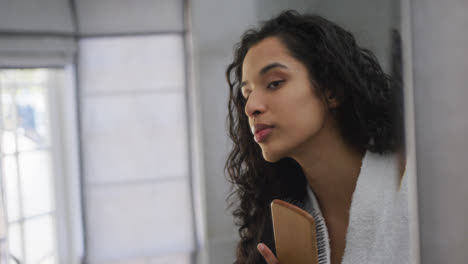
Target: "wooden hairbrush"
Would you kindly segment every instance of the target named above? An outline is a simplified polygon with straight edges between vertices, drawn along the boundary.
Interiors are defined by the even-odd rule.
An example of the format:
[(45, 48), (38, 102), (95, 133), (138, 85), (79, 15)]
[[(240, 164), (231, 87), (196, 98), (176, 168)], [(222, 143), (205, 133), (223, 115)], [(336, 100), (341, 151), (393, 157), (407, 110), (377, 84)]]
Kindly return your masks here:
[(273, 223), (274, 237), (276, 248), (277, 258), (280, 263), (293, 264), (318, 264), (318, 252), (316, 234), (316, 225), (313, 216), (304, 210), (290, 203), (276, 199), (271, 202), (271, 210)]

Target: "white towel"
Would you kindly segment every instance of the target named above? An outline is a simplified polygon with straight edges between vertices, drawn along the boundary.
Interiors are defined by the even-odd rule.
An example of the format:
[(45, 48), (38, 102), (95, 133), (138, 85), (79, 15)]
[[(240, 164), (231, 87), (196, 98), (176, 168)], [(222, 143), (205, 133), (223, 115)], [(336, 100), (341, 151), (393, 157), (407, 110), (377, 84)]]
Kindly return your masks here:
[[(341, 264), (362, 264), (369, 263), (390, 264), (397, 263), (402, 264), (409, 263), (409, 237), (407, 191), (407, 177), (403, 177), (401, 188), (398, 173), (397, 159), (395, 154), (387, 154), (381, 155), (367, 151), (363, 159), (361, 169), (351, 203), (349, 223), (347, 231), (345, 252)], [(325, 230), (320, 235), (317, 231), (317, 241), (328, 241), (328, 232), (317, 201), (309, 185), (307, 185), (309, 200), (315, 212), (317, 230)], [(330, 244), (326, 242), (326, 247), (319, 259), (319, 264), (330, 264)]]

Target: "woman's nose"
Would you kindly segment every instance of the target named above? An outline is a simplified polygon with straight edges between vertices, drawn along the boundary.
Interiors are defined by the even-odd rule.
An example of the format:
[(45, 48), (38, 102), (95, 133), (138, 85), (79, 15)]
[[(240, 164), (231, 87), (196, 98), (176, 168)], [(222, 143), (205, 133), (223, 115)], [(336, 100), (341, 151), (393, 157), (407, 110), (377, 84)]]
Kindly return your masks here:
[(245, 112), (248, 117), (254, 117), (264, 112), (266, 108), (266, 107), (265, 103), (259, 95), (253, 92), (249, 95), (245, 108)]

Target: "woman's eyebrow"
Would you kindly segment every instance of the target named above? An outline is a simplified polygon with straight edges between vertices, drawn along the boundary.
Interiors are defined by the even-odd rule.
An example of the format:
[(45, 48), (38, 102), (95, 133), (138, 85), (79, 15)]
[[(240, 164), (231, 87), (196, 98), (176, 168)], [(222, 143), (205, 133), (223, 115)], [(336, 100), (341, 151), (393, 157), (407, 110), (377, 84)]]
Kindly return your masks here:
[[(287, 66), (277, 62), (276, 62), (269, 64), (265, 66), (259, 71), (259, 75), (263, 75), (267, 73), (269, 71), (275, 68), (279, 68), (288, 69), (288, 67)], [(242, 81), (240, 87), (242, 87), (246, 85), (248, 81)]]
[(288, 67), (287, 66), (277, 62), (275, 62), (270, 64), (269, 64), (265, 66), (261, 69), (259, 73), (260, 75), (264, 75), (266, 73), (270, 70), (274, 68), (280, 67), (278, 68), (288, 69)]

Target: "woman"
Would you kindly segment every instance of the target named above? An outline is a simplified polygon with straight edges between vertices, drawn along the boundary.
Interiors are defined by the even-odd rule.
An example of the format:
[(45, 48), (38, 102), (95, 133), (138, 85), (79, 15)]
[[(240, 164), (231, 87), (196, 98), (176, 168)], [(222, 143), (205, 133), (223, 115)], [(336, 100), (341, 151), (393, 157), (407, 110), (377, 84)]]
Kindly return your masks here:
[(400, 185), (404, 169), (404, 145), (402, 133), (402, 111), (398, 94), (391, 80), (382, 70), (373, 54), (357, 45), (352, 34), (324, 18), (314, 15), (301, 15), (294, 11), (286, 11), (262, 24), (260, 28), (247, 30), (235, 48), (234, 59), (226, 71), (230, 89), (228, 123), (230, 137), (234, 143), (225, 167), (230, 181), (233, 185), (230, 206), (235, 207), (233, 214), (239, 227), (240, 240), (237, 247), (236, 263), (277, 263), (271, 219), (270, 204), (273, 199), (296, 201), (299, 206), (311, 202), (318, 212), (315, 216), (317, 224), (325, 232), (318, 232), (317, 240), (320, 246), (319, 263), (407, 263), (407, 230), (406, 193)]

